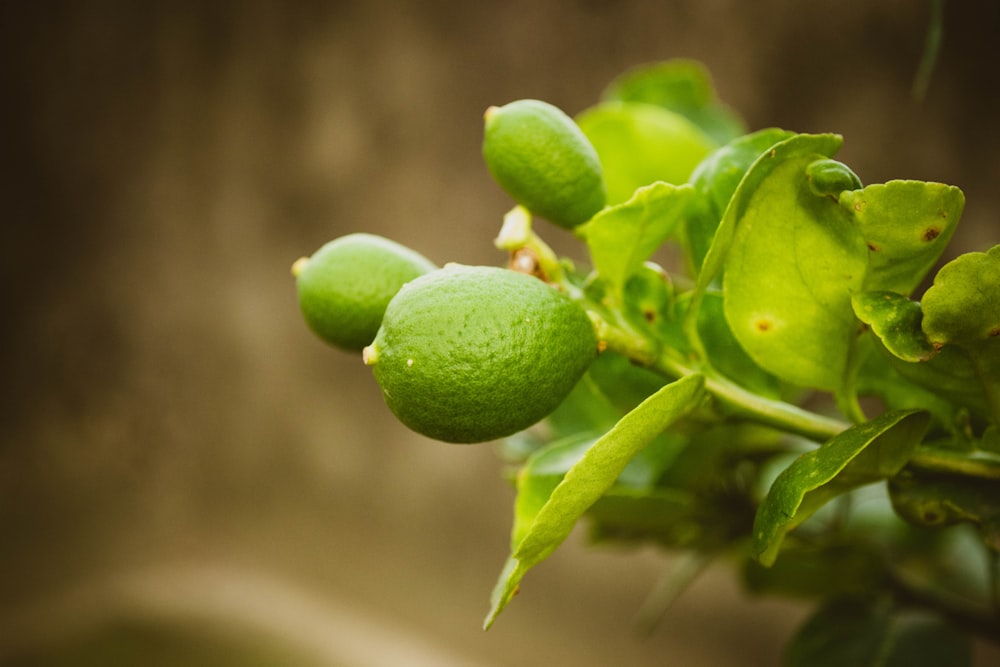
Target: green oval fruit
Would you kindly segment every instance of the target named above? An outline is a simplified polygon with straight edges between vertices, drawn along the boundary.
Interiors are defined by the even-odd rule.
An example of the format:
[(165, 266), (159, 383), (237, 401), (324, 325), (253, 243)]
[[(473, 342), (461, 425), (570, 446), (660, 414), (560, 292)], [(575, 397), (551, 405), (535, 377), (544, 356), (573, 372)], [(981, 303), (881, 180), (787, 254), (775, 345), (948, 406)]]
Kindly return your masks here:
[(469, 443), (497, 439), (525, 429), (551, 413), (570, 392), (597, 353), (597, 341), (592, 322), (583, 309), (565, 295), (533, 276), (499, 268), (451, 265), (406, 284), (390, 303), (376, 338), (364, 353), (390, 409), (406, 426), (428, 437), (448, 442)]
[(596, 150), (574, 121), (557, 107), (542, 101), (526, 99), (512, 102), (500, 107), (490, 107), (485, 114), (483, 154), (487, 166), (493, 177), (512, 198), (533, 213), (565, 228), (572, 228), (587, 221), (605, 205), (606, 196), (601, 163)]
[(388, 303), (404, 284), (437, 268), (432, 262), (413, 250), (385, 238), (371, 234), (357, 233), (341, 237), (326, 244), (310, 257), (298, 260), (293, 267), (301, 311), (310, 329), (326, 342), (344, 350), (361, 351), (375, 336)]

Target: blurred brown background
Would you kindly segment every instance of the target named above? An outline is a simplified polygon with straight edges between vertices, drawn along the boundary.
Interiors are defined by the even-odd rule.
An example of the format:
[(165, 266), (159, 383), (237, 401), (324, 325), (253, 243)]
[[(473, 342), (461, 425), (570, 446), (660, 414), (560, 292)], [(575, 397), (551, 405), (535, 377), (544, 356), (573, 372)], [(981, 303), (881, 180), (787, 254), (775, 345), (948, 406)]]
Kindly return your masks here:
[(289, 265), (336, 236), (361, 229), (390, 236), (440, 262), (500, 263), (491, 242), (509, 202), (490, 180), (480, 158), (481, 114), (487, 106), (522, 97), (541, 97), (575, 114), (593, 102), (614, 75), (638, 63), (679, 56), (700, 59), (711, 69), (722, 98), (744, 114), (752, 130), (771, 125), (846, 135), (842, 158), (868, 183), (900, 178), (944, 181), (963, 187), (969, 201), (949, 256), (1000, 243), (998, 5), (994, 0), (948, 2), (942, 55), (923, 104), (909, 95), (928, 27), (928, 1), (567, 0), (367, 2), (6, 2), (0, 13), (3, 158), (0, 451), (0, 663), (7, 665), (217, 664), (262, 665), (772, 665), (804, 610), (792, 604), (744, 599), (729, 568), (713, 570), (678, 602), (650, 638), (637, 638), (630, 621), (670, 560), (656, 551), (587, 550), (577, 536), (527, 578), (523, 592), (488, 634), (479, 630), (491, 587), (506, 554), (512, 497), (491, 446), (461, 447), (426, 441), (394, 422), (360, 359), (322, 346), (304, 327), (297, 310)]

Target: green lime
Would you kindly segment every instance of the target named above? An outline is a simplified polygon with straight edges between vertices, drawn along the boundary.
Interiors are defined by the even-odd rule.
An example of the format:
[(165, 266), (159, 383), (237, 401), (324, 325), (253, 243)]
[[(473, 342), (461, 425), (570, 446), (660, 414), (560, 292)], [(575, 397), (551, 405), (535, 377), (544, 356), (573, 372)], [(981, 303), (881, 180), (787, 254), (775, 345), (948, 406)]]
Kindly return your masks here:
[(298, 260), (293, 267), (300, 307), (308, 326), (323, 340), (344, 350), (359, 351), (375, 337), (388, 303), (405, 283), (437, 268), (433, 263), (415, 251), (383, 237), (361, 232), (341, 237), (326, 244), (310, 257)]
[(364, 352), (391, 410), (405, 425), (426, 436), (448, 442), (470, 443), (498, 439), (529, 427), (552, 412), (569, 393), (596, 355), (597, 341), (592, 322), (582, 307), (559, 291), (535, 277), (505, 269), (452, 264), (408, 283), (391, 301), (374, 342)]
[(526, 99), (512, 102), (501, 107), (490, 107), (485, 114), (483, 154), (487, 167), (494, 178), (513, 199), (533, 213), (565, 228), (572, 228), (588, 220), (605, 205), (605, 188), (600, 160), (593, 146), (573, 120), (557, 107), (541, 101)]

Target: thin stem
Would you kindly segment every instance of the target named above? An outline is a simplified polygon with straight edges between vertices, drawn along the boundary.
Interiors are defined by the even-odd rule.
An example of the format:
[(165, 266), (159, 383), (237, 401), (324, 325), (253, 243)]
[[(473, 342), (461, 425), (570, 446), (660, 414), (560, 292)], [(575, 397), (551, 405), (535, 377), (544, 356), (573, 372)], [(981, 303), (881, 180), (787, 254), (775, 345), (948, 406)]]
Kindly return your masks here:
[(918, 101), (923, 101), (939, 56), (943, 32), (943, 18), (944, 0), (930, 0), (931, 13), (923, 52), (913, 84), (912, 95)]
[(974, 454), (951, 450), (931, 448), (926, 446), (918, 448), (909, 462), (910, 465), (921, 469), (937, 472), (956, 474), (991, 480), (1000, 480), (1000, 458), (984, 454)]

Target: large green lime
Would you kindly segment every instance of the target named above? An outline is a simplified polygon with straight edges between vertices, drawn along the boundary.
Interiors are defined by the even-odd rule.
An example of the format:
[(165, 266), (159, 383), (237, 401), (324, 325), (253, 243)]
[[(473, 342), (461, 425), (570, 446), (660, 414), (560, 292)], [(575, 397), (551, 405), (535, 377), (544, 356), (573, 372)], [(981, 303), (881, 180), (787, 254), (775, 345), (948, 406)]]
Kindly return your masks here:
[(605, 205), (605, 190), (601, 162), (593, 146), (573, 120), (557, 107), (539, 100), (523, 99), (498, 107), (490, 107), (485, 114), (483, 154), (487, 166), (494, 178), (513, 199), (533, 213), (565, 228), (572, 228), (588, 220)]
[(467, 443), (497, 439), (527, 428), (552, 412), (569, 393), (597, 353), (597, 342), (591, 319), (575, 301), (535, 277), (501, 268), (451, 265), (410, 282), (391, 301), (374, 342), (365, 351), (365, 362), (371, 365), (389, 407), (406, 426), (429, 437), (443, 441)]
[(357, 233), (341, 237), (326, 244), (310, 257), (298, 260), (293, 267), (301, 311), (309, 327), (322, 339), (339, 348), (358, 351), (372, 341), (381, 323), (387, 304), (405, 283), (437, 268), (432, 262), (416, 252), (391, 240), (371, 234)]

